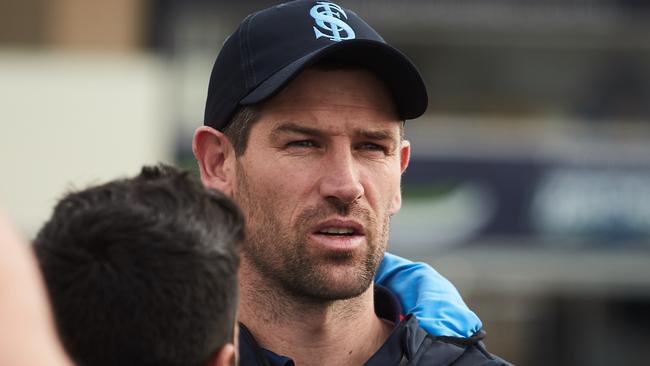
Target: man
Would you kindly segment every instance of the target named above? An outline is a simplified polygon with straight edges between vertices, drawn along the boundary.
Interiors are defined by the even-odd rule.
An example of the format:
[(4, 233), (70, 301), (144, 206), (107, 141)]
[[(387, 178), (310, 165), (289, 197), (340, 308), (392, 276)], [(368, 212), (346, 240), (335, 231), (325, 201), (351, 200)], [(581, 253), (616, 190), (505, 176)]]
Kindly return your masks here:
[(184, 366), (222, 366), (235, 364), (234, 328), (237, 297), (238, 244), (243, 238), (243, 221), (239, 209), (224, 194), (205, 188), (197, 179), (170, 167), (145, 167), (136, 178), (115, 181), (69, 194), (58, 203), (51, 218), (38, 233), (34, 246), (47, 286), (61, 339), (66, 350), (78, 366), (155, 365)]
[(44, 365), (59, 366), (71, 366), (56, 336), (43, 284), (34, 259), (30, 253), (28, 244), (22, 240), (14, 230), (7, 219), (0, 215), (0, 276), (0, 365), (25, 366), (40, 366)]
[(240, 342), (243, 365), (405, 365), (474, 365), (500, 365), (505, 363), (486, 352), (478, 338), (433, 337), (420, 328), (413, 314), (402, 318), (399, 302), (389, 290), (371, 284), (387, 245), (390, 217), (398, 212), (401, 205), (400, 176), (409, 163), (410, 145), (403, 137), (404, 120), (419, 117), (427, 107), (427, 92), (419, 73), (406, 57), (390, 46), (355, 13), (325, 1), (294, 1), (249, 15), (224, 45), (213, 68), (206, 106), (205, 125), (196, 131), (193, 146), (204, 184), (225, 191), (241, 206), (247, 221), (247, 242), (242, 253), (239, 317), (242, 327)]

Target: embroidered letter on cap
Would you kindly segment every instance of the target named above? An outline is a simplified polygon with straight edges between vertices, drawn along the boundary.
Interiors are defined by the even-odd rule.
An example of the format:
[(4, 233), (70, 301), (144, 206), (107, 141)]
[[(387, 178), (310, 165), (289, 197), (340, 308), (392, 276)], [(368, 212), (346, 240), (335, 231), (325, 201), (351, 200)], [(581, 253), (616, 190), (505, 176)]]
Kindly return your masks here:
[(314, 19), (316, 24), (313, 28), (317, 39), (321, 37), (325, 37), (333, 41), (349, 40), (355, 38), (355, 32), (350, 26), (341, 19), (341, 15), (347, 20), (347, 16), (343, 9), (338, 5), (333, 3), (320, 1), (310, 9), (310, 14)]

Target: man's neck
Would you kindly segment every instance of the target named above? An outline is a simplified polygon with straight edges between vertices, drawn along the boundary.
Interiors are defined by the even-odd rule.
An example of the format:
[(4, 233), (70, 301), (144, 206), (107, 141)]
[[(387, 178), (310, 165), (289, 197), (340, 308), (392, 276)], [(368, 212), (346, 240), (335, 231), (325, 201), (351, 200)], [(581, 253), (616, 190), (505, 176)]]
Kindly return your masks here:
[(293, 297), (270, 285), (257, 271), (242, 263), (240, 302), (238, 312), (240, 321), (247, 326), (261, 346), (276, 353), (293, 359), (297, 366), (314, 365), (362, 365), (379, 349), (389, 336), (392, 325), (378, 317), (374, 311), (373, 289), (371, 287), (359, 296), (351, 299), (326, 302), (319, 302)]

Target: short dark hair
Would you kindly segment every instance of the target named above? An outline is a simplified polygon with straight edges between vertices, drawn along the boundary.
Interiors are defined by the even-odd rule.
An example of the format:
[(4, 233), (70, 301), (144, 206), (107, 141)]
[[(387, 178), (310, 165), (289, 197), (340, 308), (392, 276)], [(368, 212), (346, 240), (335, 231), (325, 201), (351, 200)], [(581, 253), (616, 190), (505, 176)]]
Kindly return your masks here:
[(65, 348), (79, 366), (126, 365), (152, 365), (204, 366), (224, 343), (232, 342), (237, 300), (237, 273), (239, 262), (239, 246), (243, 239), (243, 217), (236, 205), (222, 193), (204, 187), (199, 180), (189, 174), (171, 167), (162, 165), (155, 167), (144, 167), (137, 177), (114, 181), (69, 194), (58, 202), (50, 219), (37, 234), (34, 247), (52, 303), (57, 326)]
[[(234, 114), (230, 121), (223, 130), (223, 132), (229, 140), (233, 146), (236, 156), (243, 155), (247, 147), (251, 129), (259, 118), (262, 103), (255, 105), (244, 105), (239, 107)], [(342, 59), (330, 56), (322, 59), (309, 68), (326, 71), (347, 70), (367, 70), (373, 72), (373, 70), (350, 59)], [(404, 121), (400, 122), (400, 137), (402, 141), (405, 138), (404, 131)]]
[(241, 106), (235, 113), (229, 124), (224, 128), (223, 132), (229, 140), (234, 148), (235, 154), (238, 157), (244, 154), (246, 150), (252, 126), (256, 123), (259, 117), (259, 105), (252, 106)]

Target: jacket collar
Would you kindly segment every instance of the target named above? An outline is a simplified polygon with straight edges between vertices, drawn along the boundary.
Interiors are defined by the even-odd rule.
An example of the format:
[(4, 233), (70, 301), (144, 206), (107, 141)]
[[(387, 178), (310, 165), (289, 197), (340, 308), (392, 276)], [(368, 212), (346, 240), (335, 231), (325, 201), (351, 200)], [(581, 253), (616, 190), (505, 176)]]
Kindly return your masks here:
[[(476, 343), (478, 339), (467, 339), (452, 337), (434, 337), (427, 334), (418, 324), (416, 317), (410, 314), (405, 317), (400, 316), (401, 308), (398, 302), (392, 293), (386, 289), (377, 286), (375, 290), (375, 311), (379, 316), (397, 324), (385, 342), (380, 348), (364, 365), (369, 366), (404, 365), (412, 360), (420, 358), (422, 352), (426, 352), (426, 364), (449, 365), (456, 361), (465, 352), (467, 344), (462, 344), (466, 342)], [(240, 335), (239, 339), (240, 361), (241, 366), (294, 366), (294, 362), (288, 358), (274, 353), (259, 346), (254, 337), (245, 325), (240, 323)]]

